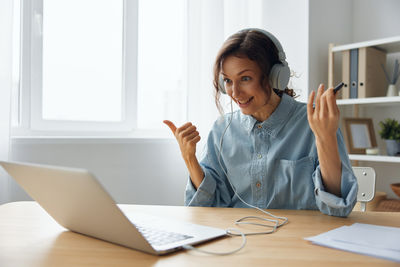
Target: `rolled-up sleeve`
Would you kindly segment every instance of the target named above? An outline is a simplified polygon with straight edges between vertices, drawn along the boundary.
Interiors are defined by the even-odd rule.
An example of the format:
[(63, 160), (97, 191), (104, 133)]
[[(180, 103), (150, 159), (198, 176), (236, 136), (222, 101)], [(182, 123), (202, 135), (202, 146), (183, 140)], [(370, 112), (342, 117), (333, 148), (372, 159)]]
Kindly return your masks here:
[(218, 149), (215, 141), (217, 138), (214, 131), (211, 131), (208, 137), (207, 144), (201, 160), (200, 165), (203, 171), (204, 175), (203, 181), (197, 189), (193, 185), (190, 178), (188, 180), (185, 192), (185, 206), (198, 206), (221, 207), (226, 207), (230, 206), (233, 193), (232, 189), (227, 186), (227, 181), (226, 176), (222, 168), (224, 167), (226, 172), (225, 164), (221, 161), (221, 167), (218, 160)]
[[(216, 181), (209, 175), (205, 175), (203, 181), (197, 189), (193, 185), (189, 176), (188, 180), (185, 193), (185, 206), (214, 206), (214, 198), (216, 187)], [(208, 173), (204, 171), (204, 167), (202, 172)]]
[(335, 216), (346, 217), (349, 215), (357, 201), (357, 197), (358, 187), (357, 180), (352, 170), (349, 158), (344, 145), (342, 134), (338, 131), (338, 137), (339, 155), (340, 153), (342, 171), (341, 176), (341, 197), (339, 197), (326, 191), (325, 190), (322, 180), (322, 174), (321, 176), (320, 166), (318, 166), (313, 174), (314, 190), (315, 197), (317, 205), (321, 212), (326, 214)]

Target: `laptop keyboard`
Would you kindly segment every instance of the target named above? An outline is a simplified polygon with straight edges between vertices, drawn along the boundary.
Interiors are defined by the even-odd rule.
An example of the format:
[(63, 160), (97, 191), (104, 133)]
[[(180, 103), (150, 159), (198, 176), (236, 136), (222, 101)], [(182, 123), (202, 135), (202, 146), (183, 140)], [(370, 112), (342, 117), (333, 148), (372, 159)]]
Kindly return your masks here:
[(155, 246), (159, 246), (184, 240), (191, 238), (193, 237), (191, 236), (178, 233), (165, 231), (158, 229), (147, 227), (146, 227), (142, 225), (135, 224), (137, 228), (151, 245)]

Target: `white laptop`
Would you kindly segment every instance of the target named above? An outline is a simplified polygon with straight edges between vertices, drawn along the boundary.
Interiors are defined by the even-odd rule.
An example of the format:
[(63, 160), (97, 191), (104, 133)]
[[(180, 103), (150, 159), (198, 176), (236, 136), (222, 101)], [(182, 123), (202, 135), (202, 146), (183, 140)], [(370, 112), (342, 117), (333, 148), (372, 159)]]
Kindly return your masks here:
[(149, 253), (159, 255), (178, 250), (184, 245), (195, 244), (218, 237), (226, 235), (225, 230), (178, 221), (135, 213), (124, 213), (91, 173), (86, 170), (26, 163), (8, 162), (0, 161), (0, 164), (32, 198), (36, 201), (62, 226), (72, 231)]

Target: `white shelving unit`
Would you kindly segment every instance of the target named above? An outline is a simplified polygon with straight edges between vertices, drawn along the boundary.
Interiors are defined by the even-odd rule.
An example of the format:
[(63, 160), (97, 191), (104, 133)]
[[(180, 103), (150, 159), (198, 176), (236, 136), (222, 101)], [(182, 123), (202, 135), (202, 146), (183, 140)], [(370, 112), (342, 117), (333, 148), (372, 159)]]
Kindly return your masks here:
[[(393, 106), (400, 105), (400, 96), (396, 96), (394, 97), (374, 97), (368, 98), (346, 99), (341, 99), (337, 100), (338, 106), (347, 106), (352, 105), (354, 109), (358, 109), (358, 105), (372, 107), (389, 106)], [(375, 162), (396, 163), (400, 163), (400, 157), (393, 156), (375, 155), (350, 154), (349, 154), (350, 160), (356, 161)]]
[(368, 41), (349, 44), (344, 45), (340, 45), (332, 47), (332, 52), (339, 52), (357, 48), (368, 47), (374, 47), (386, 51), (388, 54), (396, 52), (400, 52), (400, 36), (396, 36), (392, 37), (380, 39)]
[[(394, 36), (394, 37), (349, 44), (336, 46), (331, 43), (329, 47), (329, 63), (328, 70), (329, 68), (328, 82), (329, 86), (333, 86), (333, 82), (334, 72), (333, 68), (334, 62), (333, 63), (334, 58), (333, 54), (336, 52), (340, 52), (352, 49), (366, 47), (374, 47), (384, 51), (388, 54), (393, 53), (400, 52), (400, 36)], [(368, 98), (346, 99), (340, 99), (336, 101), (339, 106), (353, 106), (353, 116), (358, 117), (360, 107), (367, 108), (385, 106), (400, 106), (400, 96), (396, 96), (392, 97), (374, 97)], [(349, 156), (350, 160), (356, 161), (371, 162), (396, 163), (400, 163), (400, 157), (380, 155), (370, 155), (350, 154)]]
[(338, 99), (337, 102), (338, 105), (365, 105), (365, 104), (377, 106), (383, 106), (400, 105), (400, 96), (396, 96), (394, 97), (375, 97), (367, 98), (347, 99)]
[(391, 156), (373, 155), (369, 155), (353, 154), (349, 154), (349, 156), (350, 160), (359, 161), (381, 162), (390, 163), (400, 163), (400, 157)]

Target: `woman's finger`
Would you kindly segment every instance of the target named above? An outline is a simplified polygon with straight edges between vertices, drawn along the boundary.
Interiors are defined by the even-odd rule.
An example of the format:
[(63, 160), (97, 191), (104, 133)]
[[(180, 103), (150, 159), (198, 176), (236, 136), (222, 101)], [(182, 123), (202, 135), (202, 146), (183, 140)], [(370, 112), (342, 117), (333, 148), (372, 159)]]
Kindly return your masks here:
[(164, 120), (163, 123), (167, 125), (171, 130), (174, 135), (175, 135), (176, 129), (177, 129), (173, 122), (172, 122), (168, 120)]
[(197, 136), (190, 140), (192, 141), (189, 141), (193, 144), (194, 144), (198, 143), (201, 139), (200, 135)]
[(191, 141), (193, 139), (197, 136), (199, 136), (199, 132), (198, 131), (194, 131), (192, 132), (186, 136), (185, 135), (185, 139), (188, 141)]
[(178, 135), (182, 138), (186, 137), (192, 133), (196, 131), (196, 127), (193, 125), (192, 125), (188, 126), (189, 127), (183, 129), (183, 130), (178, 129)]
[(327, 101), (327, 97), (326, 93), (325, 93), (321, 95), (320, 102), (320, 107), (319, 114), (318, 114), (320, 119), (323, 120), (327, 118), (328, 112)]
[(319, 113), (320, 107), (320, 99), (324, 91), (324, 85), (322, 84), (321, 83), (319, 87), (318, 87), (315, 103), (315, 112)]
[(188, 122), (184, 124), (178, 128), (177, 127), (176, 134), (179, 134), (187, 129), (187, 128), (192, 126), (192, 123), (190, 122)]
[(333, 89), (329, 89), (329, 91), (327, 91), (328, 95), (327, 96), (327, 104), (329, 113), (335, 115), (336, 117), (339, 113), (339, 109), (336, 103), (336, 98), (333, 92)]
[(309, 96), (308, 102), (307, 105), (307, 112), (309, 120), (310, 120), (311, 117), (314, 111), (314, 105), (313, 105), (315, 93), (316, 92), (312, 91)]

